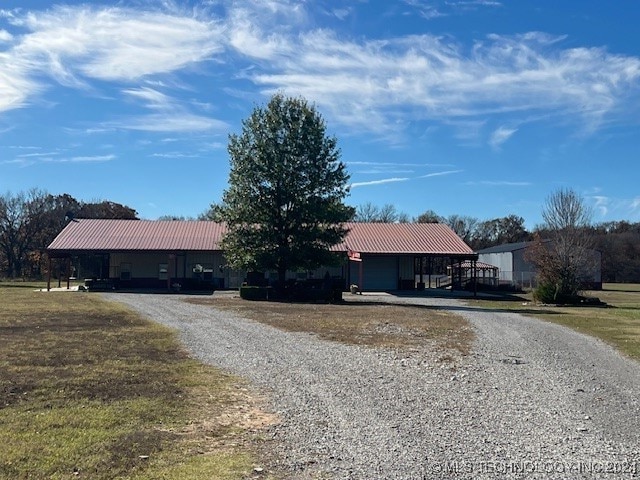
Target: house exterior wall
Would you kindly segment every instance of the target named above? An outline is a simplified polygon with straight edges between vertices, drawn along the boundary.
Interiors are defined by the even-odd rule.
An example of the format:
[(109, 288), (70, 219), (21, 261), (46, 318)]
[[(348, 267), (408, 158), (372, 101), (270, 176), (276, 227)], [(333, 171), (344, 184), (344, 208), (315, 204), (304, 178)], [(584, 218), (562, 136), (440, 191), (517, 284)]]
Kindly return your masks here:
[[(109, 254), (109, 276), (119, 287), (140, 286), (152, 288), (165, 288), (169, 278), (171, 283), (180, 283), (184, 289), (199, 281), (213, 285), (217, 288), (239, 288), (247, 279), (247, 272), (243, 270), (235, 270), (228, 268), (222, 252), (183, 252), (175, 254), (150, 252), (117, 252)], [(362, 269), (363, 275), (362, 288), (366, 290), (395, 290), (401, 288), (416, 288), (414, 255), (363, 255)], [(323, 279), (327, 272), (331, 278), (343, 278), (347, 289), (347, 282), (360, 284), (359, 271), (361, 265), (357, 262), (346, 262), (342, 265), (323, 267), (311, 272), (287, 272), (287, 280)], [(266, 271), (264, 277), (266, 282), (274, 282), (277, 278), (277, 272)], [(167, 271), (161, 272), (161, 267), (167, 267)], [(129, 273), (123, 275), (123, 269)]]
[(166, 286), (169, 277), (174, 282), (204, 283), (219, 286), (225, 286), (225, 277), (231, 274), (220, 267), (225, 264), (221, 252), (183, 252), (172, 254), (157, 252), (114, 252), (109, 255), (109, 278), (122, 286), (138, 286), (157, 287)]

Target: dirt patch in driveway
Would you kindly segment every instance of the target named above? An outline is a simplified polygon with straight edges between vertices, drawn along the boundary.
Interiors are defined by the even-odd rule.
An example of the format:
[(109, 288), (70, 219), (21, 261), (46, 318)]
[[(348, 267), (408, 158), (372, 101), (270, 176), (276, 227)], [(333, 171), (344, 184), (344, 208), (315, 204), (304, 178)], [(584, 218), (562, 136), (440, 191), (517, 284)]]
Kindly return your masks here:
[(321, 304), (245, 301), (235, 294), (205, 298), (193, 298), (185, 300), (191, 303), (209, 306), (220, 310), (231, 311), (243, 317), (289, 331), (314, 333), (324, 339), (350, 344), (405, 349), (411, 349), (428, 345), (443, 351), (443, 358), (447, 356), (446, 352), (452, 350), (459, 354), (468, 354), (474, 337), (473, 332), (467, 321), (460, 316), (448, 311), (422, 305), (399, 305), (375, 301), (344, 302), (339, 304)]

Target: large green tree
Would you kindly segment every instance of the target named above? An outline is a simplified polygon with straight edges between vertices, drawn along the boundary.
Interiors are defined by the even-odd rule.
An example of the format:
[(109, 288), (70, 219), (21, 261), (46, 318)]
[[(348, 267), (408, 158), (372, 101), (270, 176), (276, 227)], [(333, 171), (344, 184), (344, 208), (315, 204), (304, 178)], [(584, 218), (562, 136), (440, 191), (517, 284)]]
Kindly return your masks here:
[(293, 98), (276, 93), (265, 107), (257, 107), (243, 123), (242, 133), (230, 135), (228, 147), (231, 165), (228, 189), (224, 191), (218, 217), (227, 223), (228, 232), (223, 241), (227, 261), (236, 268), (278, 271), (279, 284), (283, 286), (287, 270), (314, 269), (335, 260), (329, 248), (340, 242), (347, 232), (343, 223), (353, 217), (354, 211), (342, 202), (349, 192), (347, 167), (340, 160), (340, 151), (335, 137), (327, 135), (325, 122), (320, 114), (302, 98)]

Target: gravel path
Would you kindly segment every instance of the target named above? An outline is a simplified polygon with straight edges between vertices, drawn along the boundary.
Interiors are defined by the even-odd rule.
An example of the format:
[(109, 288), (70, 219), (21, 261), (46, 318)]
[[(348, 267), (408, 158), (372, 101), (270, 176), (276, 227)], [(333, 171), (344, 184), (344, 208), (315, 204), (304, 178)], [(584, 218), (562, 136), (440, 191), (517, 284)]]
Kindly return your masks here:
[(640, 364), (624, 358), (602, 342), (567, 329), (516, 314), (475, 309), (453, 299), (380, 297), (375, 300), (436, 305), (456, 311), (471, 322), (478, 336), (472, 354), (449, 363), (438, 362), (436, 353), (425, 350), (402, 354), (323, 341), (312, 335), (286, 332), (203, 306), (185, 303), (180, 295), (106, 294), (157, 321), (179, 330), (186, 346), (197, 358), (251, 380), (255, 385), (267, 392), (283, 423), (270, 429), (279, 463), (275, 466), (290, 478), (356, 479), (505, 478), (577, 479), (582, 478), (640, 478)]

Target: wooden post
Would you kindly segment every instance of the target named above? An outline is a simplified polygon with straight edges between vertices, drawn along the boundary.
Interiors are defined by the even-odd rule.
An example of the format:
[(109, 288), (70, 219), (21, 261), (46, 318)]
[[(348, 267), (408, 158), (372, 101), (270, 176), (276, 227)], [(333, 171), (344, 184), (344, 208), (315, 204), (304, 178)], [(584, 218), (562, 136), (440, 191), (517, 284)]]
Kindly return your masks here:
[(476, 260), (472, 260), (472, 268), (473, 268), (472, 272), (474, 288), (474, 298), (477, 297), (477, 264)]
[(70, 284), (71, 266), (71, 257), (68, 257), (67, 260), (67, 283), (66, 287), (68, 291), (70, 288)]
[(47, 285), (47, 291), (50, 291), (51, 287), (51, 273), (52, 263), (50, 255), (48, 255), (48, 266)]

